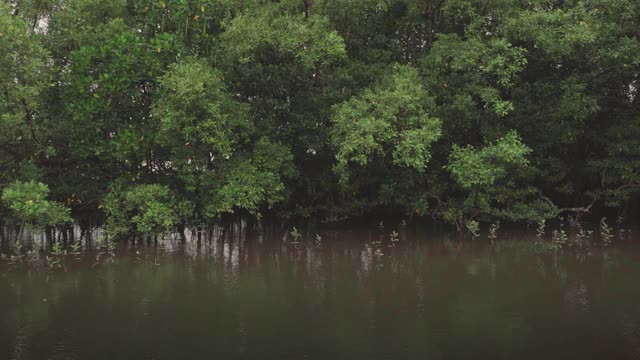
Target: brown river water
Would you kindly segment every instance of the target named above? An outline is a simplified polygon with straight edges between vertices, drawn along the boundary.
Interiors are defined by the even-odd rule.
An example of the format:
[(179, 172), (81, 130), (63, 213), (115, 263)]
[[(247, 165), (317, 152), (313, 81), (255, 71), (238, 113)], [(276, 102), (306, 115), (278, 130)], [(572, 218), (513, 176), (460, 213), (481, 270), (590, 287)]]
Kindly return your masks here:
[(401, 231), (396, 237), (381, 229), (353, 231), (335, 231), (294, 241), (281, 236), (232, 238), (183, 246), (161, 242), (159, 247), (132, 247), (116, 249), (113, 255), (92, 252), (65, 256), (56, 269), (12, 263), (6, 259), (0, 263), (0, 359), (461, 359), (640, 359), (640, 248), (628, 240), (604, 249), (597, 244), (552, 251), (533, 236), (512, 236), (496, 243), (429, 235), (418, 231)]

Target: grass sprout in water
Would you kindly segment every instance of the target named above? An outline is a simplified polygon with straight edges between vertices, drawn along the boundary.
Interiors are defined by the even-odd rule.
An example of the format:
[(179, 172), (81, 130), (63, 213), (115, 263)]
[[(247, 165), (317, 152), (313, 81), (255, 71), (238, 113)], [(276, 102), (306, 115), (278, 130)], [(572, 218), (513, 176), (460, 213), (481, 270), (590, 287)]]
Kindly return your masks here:
[(498, 235), (498, 230), (499, 230), (501, 225), (500, 221), (496, 221), (490, 225), (489, 231), (489, 235), (488, 236), (491, 241), (492, 242), (493, 242), (497, 239)]
[(613, 238), (613, 229), (608, 225), (606, 221), (606, 217), (603, 217), (600, 222), (600, 234), (603, 247), (607, 247), (611, 246)]
[(545, 219), (541, 219), (537, 222), (536, 237), (538, 237), (540, 239), (544, 238), (545, 234), (546, 226), (546, 221)]
[(475, 238), (479, 237), (480, 233), (480, 225), (478, 221), (474, 220), (470, 220), (465, 223), (467, 229), (472, 236), (472, 238)]
[(50, 271), (51, 270), (66, 270), (66, 267), (64, 263), (64, 258), (67, 252), (63, 248), (61, 243), (58, 241), (54, 241), (52, 247), (51, 254), (45, 256), (46, 263)]
[(294, 226), (290, 234), (292, 238), (292, 244), (296, 244), (299, 243), (302, 238), (302, 235), (298, 229)]

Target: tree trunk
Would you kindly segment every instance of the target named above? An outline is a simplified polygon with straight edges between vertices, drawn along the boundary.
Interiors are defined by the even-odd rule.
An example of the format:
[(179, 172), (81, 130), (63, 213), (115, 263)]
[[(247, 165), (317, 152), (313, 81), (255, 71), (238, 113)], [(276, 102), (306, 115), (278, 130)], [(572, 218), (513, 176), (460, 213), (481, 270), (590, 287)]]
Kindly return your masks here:
[(49, 249), (51, 247), (53, 240), (53, 227), (49, 226), (47, 226), (45, 230), (45, 246), (44, 244), (45, 249)]
[(177, 230), (180, 236), (181, 242), (184, 245), (186, 243), (185, 226), (184, 224), (178, 224), (177, 226)]
[(16, 240), (16, 243), (22, 244), (22, 240), (24, 229), (24, 225), (25, 224), (21, 223), (19, 229)]
[(61, 230), (63, 238), (63, 243), (65, 247), (67, 246), (68, 242), (68, 233), (66, 228), (64, 226)]
[(70, 225), (68, 228), (69, 238), (69, 242), (70, 244), (74, 244), (75, 240), (74, 225)]
[(314, 0), (301, 0), (303, 1), (304, 11), (305, 18), (309, 18), (310, 14), (310, 10), (314, 2)]
[(5, 244), (5, 225), (3, 221), (1, 219), (0, 221), (0, 252), (6, 248), (4, 248)]

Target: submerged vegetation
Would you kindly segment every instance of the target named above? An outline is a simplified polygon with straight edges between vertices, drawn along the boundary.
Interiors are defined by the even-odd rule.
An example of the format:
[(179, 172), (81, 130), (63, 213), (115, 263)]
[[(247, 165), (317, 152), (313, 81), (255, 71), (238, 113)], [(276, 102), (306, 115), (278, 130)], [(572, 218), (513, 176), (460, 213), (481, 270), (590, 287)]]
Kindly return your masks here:
[[(68, 229), (73, 221), (86, 231), (102, 224), (112, 237), (155, 237), (172, 230), (199, 229), (228, 218), (311, 219), (327, 222), (375, 213), (436, 218), (476, 237), (486, 228), (493, 242), (500, 227), (509, 223), (536, 224), (540, 237), (552, 227), (544, 221), (563, 216), (574, 228), (589, 216), (595, 225), (603, 216), (629, 218), (638, 211), (640, 188), (640, 4), (637, 0), (523, 1), (312, 0), (248, 1), (208, 0), (0, 0), (0, 217), (4, 225), (22, 229)], [(567, 229), (555, 226), (551, 237), (557, 246), (567, 246)], [(598, 229), (605, 244), (612, 243), (611, 226), (603, 219)], [(297, 243), (300, 234), (295, 227), (290, 235)]]

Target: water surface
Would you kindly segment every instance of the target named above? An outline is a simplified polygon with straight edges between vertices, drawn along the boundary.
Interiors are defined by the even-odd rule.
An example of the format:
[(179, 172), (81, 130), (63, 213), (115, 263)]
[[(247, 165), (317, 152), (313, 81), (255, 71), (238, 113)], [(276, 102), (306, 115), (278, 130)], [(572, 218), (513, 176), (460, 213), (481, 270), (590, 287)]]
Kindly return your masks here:
[(497, 247), (474, 242), (427, 237), (418, 233), (401, 233), (397, 242), (391, 242), (384, 231), (326, 233), (319, 242), (312, 237), (297, 244), (269, 238), (229, 239), (197, 247), (134, 248), (120, 250), (112, 261), (95, 261), (94, 256), (68, 256), (66, 270), (50, 271), (45, 268), (24, 271), (0, 264), (0, 359), (600, 359), (640, 359), (640, 265), (638, 253), (631, 244), (604, 250), (595, 247), (552, 252), (535, 246), (513, 245), (515, 241), (536, 242), (533, 238), (504, 241)]

